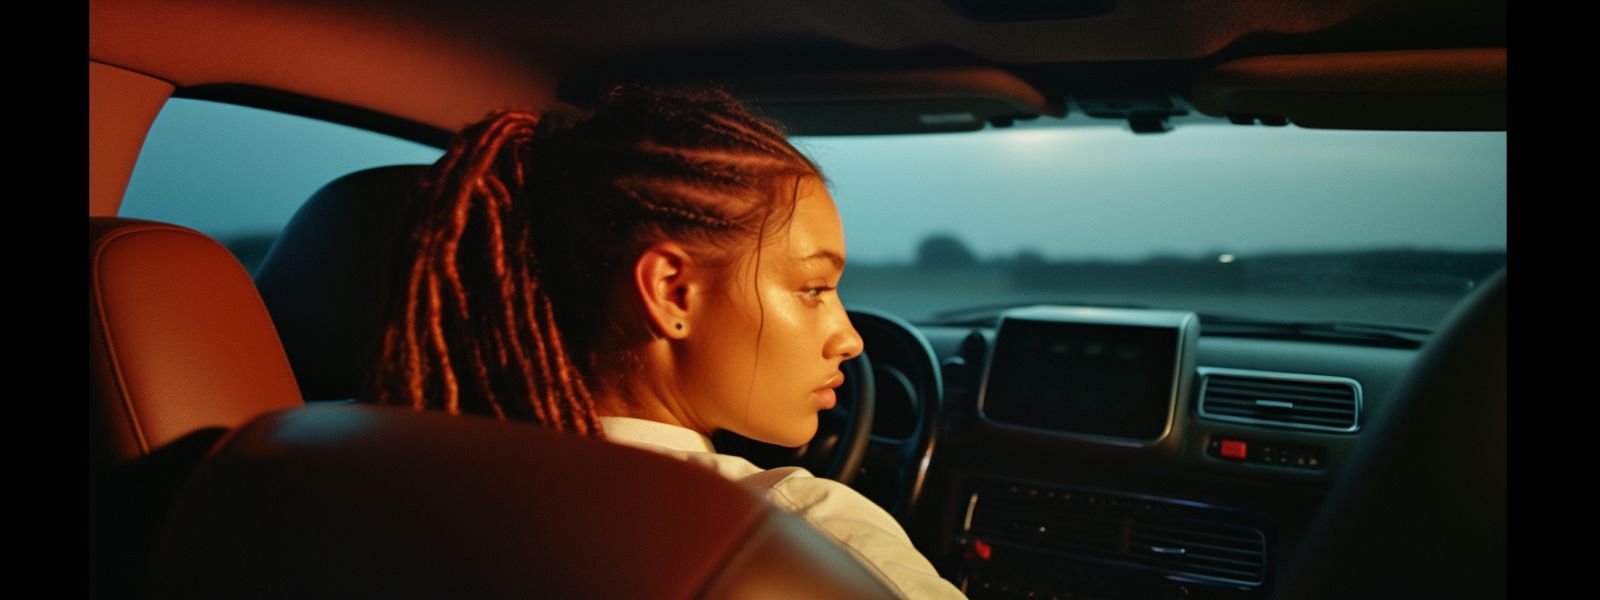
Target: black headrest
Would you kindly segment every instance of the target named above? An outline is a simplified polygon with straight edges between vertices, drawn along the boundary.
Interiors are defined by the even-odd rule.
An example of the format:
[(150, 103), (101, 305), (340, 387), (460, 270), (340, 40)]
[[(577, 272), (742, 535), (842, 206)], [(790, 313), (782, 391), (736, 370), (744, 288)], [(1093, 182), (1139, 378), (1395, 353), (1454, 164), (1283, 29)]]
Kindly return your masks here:
[(1504, 267), (1486, 279), (1447, 316), (1362, 435), (1361, 445), (1346, 465), (1285, 572), (1278, 598), (1502, 598), (1506, 596), (1507, 450), (1507, 275)]
[(306, 401), (355, 399), (372, 356), (379, 317), (375, 301), (380, 297), (390, 266), (389, 253), (399, 234), (399, 207), (406, 194), (415, 186), (427, 166), (405, 165), (367, 169), (341, 177), (320, 189), (300, 208), (275, 241), (255, 274), (255, 283), (269, 311)]

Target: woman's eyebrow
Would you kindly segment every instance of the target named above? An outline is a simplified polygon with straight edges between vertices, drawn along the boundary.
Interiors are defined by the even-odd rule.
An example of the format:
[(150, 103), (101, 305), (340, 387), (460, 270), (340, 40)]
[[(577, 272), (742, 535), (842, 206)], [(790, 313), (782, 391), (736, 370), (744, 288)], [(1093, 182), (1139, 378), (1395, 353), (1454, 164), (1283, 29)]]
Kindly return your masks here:
[(845, 259), (840, 253), (830, 250), (820, 250), (810, 255), (800, 259), (803, 261), (808, 261), (822, 259), (828, 259), (834, 264), (836, 268), (843, 269), (845, 263)]

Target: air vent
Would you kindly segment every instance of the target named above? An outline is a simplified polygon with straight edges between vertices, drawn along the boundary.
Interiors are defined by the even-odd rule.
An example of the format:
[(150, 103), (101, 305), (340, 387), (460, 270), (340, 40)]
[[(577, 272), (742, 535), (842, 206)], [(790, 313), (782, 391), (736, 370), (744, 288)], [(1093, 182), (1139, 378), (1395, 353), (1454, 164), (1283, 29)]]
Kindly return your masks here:
[[(1267, 568), (1267, 536), (1256, 522), (1231, 509), (1149, 497), (1119, 495), (1088, 490), (994, 483), (982, 487), (971, 498), (965, 531), (966, 536), (1019, 555), (1048, 556), (1142, 569), (1239, 586), (1260, 586)], [(1003, 560), (998, 549), (993, 560)]]
[(1211, 419), (1287, 428), (1342, 432), (1353, 432), (1359, 429), (1361, 405), (1361, 387), (1354, 379), (1340, 377), (1210, 368), (1200, 368), (1202, 379), (1199, 406), (1200, 416)]
[(1154, 522), (1135, 519), (1132, 524), (1128, 551), (1133, 560), (1152, 567), (1202, 577), (1258, 585), (1263, 579), (1265, 560), (1265, 536), (1257, 529), (1217, 523), (1195, 522)]
[(991, 493), (974, 502), (968, 533), (980, 538), (993, 541), (1005, 541), (1060, 553), (1111, 559), (1119, 558), (1122, 519), (1117, 515), (1091, 509), (1088, 505), (1067, 501), (1043, 503)]
[(1053, 510), (1040, 506), (1032, 506), (991, 496), (973, 507), (973, 520), (969, 532), (978, 538), (1005, 542), (1083, 557), (1106, 558), (1118, 558), (1117, 547), (1122, 535), (1122, 521), (1114, 515), (1096, 515), (1080, 510)]

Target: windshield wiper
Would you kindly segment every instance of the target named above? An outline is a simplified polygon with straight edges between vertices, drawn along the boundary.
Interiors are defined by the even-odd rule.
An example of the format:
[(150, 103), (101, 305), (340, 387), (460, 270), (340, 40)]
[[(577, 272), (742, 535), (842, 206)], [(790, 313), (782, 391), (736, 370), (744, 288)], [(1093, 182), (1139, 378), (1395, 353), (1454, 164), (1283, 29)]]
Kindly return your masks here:
[(1199, 313), (1203, 335), (1214, 335), (1250, 337), (1270, 337), (1301, 340), (1332, 341), (1405, 348), (1418, 348), (1431, 337), (1431, 330), (1419, 327), (1394, 324), (1339, 321), (1275, 321), (1214, 314)]

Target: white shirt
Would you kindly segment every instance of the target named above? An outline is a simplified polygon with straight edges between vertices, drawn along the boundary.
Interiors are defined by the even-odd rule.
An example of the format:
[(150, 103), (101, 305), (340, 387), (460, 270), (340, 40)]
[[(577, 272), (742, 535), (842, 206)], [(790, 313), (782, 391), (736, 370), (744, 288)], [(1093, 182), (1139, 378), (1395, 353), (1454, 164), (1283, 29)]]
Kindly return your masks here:
[(815, 477), (804, 468), (786, 467), (764, 470), (741, 457), (716, 453), (710, 439), (690, 429), (653, 421), (622, 417), (599, 417), (608, 441), (653, 451), (707, 467), (732, 480), (762, 493), (773, 504), (804, 519), (817, 530), (850, 552), (865, 567), (905, 598), (965, 598), (955, 586), (940, 576), (928, 560), (916, 549), (903, 529), (886, 511), (850, 487), (833, 480)]

